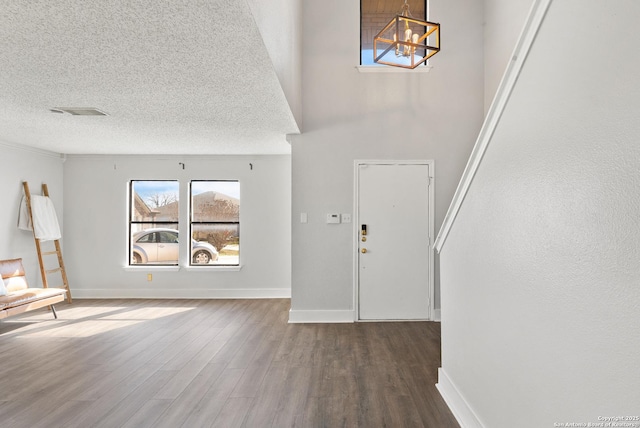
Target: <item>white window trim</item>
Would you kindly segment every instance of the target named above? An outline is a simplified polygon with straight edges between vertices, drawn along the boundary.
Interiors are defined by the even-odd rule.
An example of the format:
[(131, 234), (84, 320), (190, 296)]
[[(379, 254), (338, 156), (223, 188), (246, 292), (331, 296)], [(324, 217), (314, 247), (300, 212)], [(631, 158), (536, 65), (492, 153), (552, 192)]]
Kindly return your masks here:
[(434, 67), (429, 65), (424, 66), (424, 65), (419, 66), (413, 69), (406, 69), (401, 67), (387, 66), (363, 65), (359, 65), (355, 68), (361, 73), (427, 73)]
[[(212, 264), (200, 265), (191, 263), (191, 256), (188, 257), (187, 264), (183, 266), (189, 271), (199, 271), (203, 270), (214, 271), (240, 271), (242, 267), (242, 256), (239, 256), (238, 263), (237, 265), (210, 265)], [(237, 182), (240, 187), (240, 179), (206, 179), (198, 180), (190, 179), (188, 185), (188, 198), (190, 202), (187, 207), (189, 211), (187, 220), (188, 234), (191, 238), (193, 231), (193, 224), (194, 224), (191, 211), (192, 207), (192, 184), (194, 181), (205, 182), (220, 182), (224, 181), (231, 182)], [(224, 222), (208, 222), (211, 224), (224, 224)], [(191, 254), (191, 245), (189, 242), (189, 254)], [(240, 221), (237, 222), (238, 228), (240, 227)]]
[(232, 266), (226, 265), (217, 266), (213, 265), (190, 265), (188, 266), (184, 266), (184, 269), (188, 271), (228, 271), (232, 272), (235, 271), (239, 271), (242, 269), (242, 265), (237, 265)]
[(176, 272), (181, 270), (192, 271), (230, 271), (228, 272), (239, 271), (242, 269), (242, 265), (236, 266), (229, 266), (225, 265), (221, 266), (209, 265), (202, 265), (170, 266), (161, 266), (147, 265), (133, 266), (123, 265), (123, 270), (127, 272), (138, 272), (142, 271), (157, 272)]
[(178, 271), (182, 268), (177, 265), (166, 266), (158, 265), (140, 264), (142, 265), (124, 265), (123, 268), (126, 271), (130, 272), (149, 271), (166, 271), (164, 272), (171, 271)]

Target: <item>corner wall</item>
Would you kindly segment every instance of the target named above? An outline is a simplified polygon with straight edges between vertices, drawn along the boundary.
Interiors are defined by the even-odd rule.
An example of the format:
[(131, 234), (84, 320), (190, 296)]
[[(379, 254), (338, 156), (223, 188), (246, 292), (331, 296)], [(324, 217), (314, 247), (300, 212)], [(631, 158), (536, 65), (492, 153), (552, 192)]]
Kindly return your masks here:
[[(65, 261), (73, 297), (212, 298), (288, 297), (290, 293), (291, 252), (290, 241), (290, 190), (290, 156), (69, 156), (65, 164), (64, 176), (65, 198)], [(180, 183), (180, 235), (188, 236), (188, 182), (195, 179), (240, 180), (241, 192), (240, 219), (241, 271), (234, 271), (182, 266), (179, 271), (150, 267), (127, 269), (128, 209), (127, 200), (128, 182), (133, 179), (177, 179)], [(187, 258), (183, 253), (180, 264), (187, 265)], [(153, 281), (147, 282), (147, 273), (153, 273)], [(178, 162), (186, 164), (184, 170)]]
[(267, 2), (260, 0), (247, 0), (272, 63), (297, 124), (302, 129), (301, 59), (301, 18), (302, 0), (271, 0)]
[(637, 76), (640, 59), (631, 53), (640, 49), (637, 27), (640, 5), (632, 0), (602, 3), (573, 0), (554, 0), (549, 9), (504, 112), (441, 253), (442, 309), (442, 366), (439, 381), (447, 383), (458, 396), (448, 402), (458, 405), (458, 415), (472, 415), (464, 426), (509, 427), (539, 427), (566, 424), (597, 424), (612, 416), (638, 416), (640, 373), (638, 369), (640, 289), (640, 168), (640, 88)]
[[(483, 84), (482, 57), (482, 3), (474, 0), (430, 0), (430, 19), (442, 23), (442, 51), (433, 57), (431, 72), (360, 73), (356, 67), (359, 63), (359, 2), (329, 1), (306, 1), (303, 5), (303, 101), (304, 133), (292, 137), (292, 309), (302, 314), (325, 314), (332, 319), (353, 318), (353, 224), (327, 225), (324, 220), (326, 213), (352, 213), (354, 204), (354, 159), (370, 159), (435, 160), (435, 224), (439, 228), (482, 122)], [(300, 224), (300, 213), (308, 213), (308, 223)], [(436, 308), (438, 308), (438, 271), (436, 267)]]
[[(27, 181), (32, 194), (41, 194), (41, 183), (46, 183), (57, 214), (61, 229), (64, 233), (63, 218), (64, 214), (63, 205), (63, 160), (59, 154), (30, 148), (25, 146), (7, 145), (0, 142), (0, 156), (2, 163), (0, 170), (0, 193), (3, 207), (0, 211), (0, 259), (22, 258), (28, 281), (31, 286), (41, 286), (42, 281), (32, 232), (17, 229), (18, 213), (21, 199), (24, 193), (22, 182)], [(62, 244), (64, 249), (64, 240)]]

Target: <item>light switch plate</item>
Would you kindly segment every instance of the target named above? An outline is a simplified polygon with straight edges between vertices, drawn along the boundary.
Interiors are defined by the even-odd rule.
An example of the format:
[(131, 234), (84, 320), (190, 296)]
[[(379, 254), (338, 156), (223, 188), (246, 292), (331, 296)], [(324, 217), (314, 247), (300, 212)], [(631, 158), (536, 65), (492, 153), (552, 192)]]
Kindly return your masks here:
[(341, 219), (342, 223), (351, 223), (351, 214), (349, 213), (344, 213), (342, 214), (341, 215)]

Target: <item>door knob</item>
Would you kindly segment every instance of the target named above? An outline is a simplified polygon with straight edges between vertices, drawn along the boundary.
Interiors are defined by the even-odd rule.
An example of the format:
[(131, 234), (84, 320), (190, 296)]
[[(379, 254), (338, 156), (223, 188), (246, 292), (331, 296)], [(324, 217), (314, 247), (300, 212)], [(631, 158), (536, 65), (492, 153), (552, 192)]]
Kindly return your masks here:
[(367, 249), (366, 248), (362, 248), (361, 251), (361, 253), (365, 254), (366, 252), (367, 254)]

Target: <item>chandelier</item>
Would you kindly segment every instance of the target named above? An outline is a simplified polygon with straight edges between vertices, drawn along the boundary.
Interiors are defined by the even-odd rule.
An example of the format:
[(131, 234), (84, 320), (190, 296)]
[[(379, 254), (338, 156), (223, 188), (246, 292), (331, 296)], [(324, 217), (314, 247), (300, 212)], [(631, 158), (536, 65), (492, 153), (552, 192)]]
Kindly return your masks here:
[(440, 51), (440, 24), (421, 20), (412, 17), (406, 0), (399, 15), (397, 15), (374, 37), (373, 48), (373, 55), (375, 63), (411, 69), (415, 68), (419, 65), (424, 63), (432, 56)]

